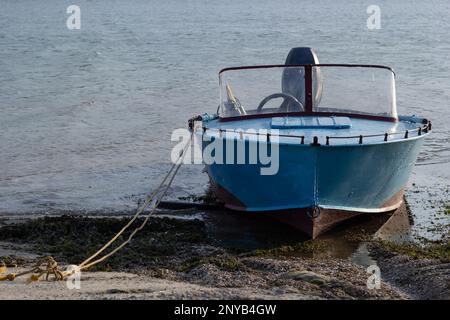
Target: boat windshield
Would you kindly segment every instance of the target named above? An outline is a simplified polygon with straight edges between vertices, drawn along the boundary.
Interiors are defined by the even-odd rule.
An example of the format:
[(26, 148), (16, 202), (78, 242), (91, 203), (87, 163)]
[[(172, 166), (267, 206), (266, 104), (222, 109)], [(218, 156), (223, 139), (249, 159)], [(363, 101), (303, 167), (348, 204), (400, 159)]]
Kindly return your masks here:
[(219, 73), (220, 89), (220, 97), (219, 116), (223, 118), (251, 116), (289, 113), (310, 114), (340, 114), (382, 117), (393, 119), (397, 119), (395, 91), (395, 77), (393, 72), (389, 67), (379, 66), (353, 65), (324, 65), (289, 65), (242, 67), (224, 69)]

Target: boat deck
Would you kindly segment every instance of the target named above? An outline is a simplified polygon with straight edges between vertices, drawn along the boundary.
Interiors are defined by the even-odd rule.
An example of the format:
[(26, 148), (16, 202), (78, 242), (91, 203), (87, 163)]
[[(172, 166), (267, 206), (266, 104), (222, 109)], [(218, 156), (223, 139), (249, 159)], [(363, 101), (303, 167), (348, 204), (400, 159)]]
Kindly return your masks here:
[(259, 135), (265, 135), (269, 133), (273, 143), (275, 141), (273, 137), (278, 136), (279, 143), (295, 143), (297, 144), (303, 140), (303, 144), (311, 144), (316, 136), (318, 143), (333, 145), (343, 145), (376, 143), (416, 137), (420, 134), (419, 128), (425, 128), (422, 119), (411, 117), (400, 117), (399, 122), (343, 117), (313, 116), (291, 117), (280, 117), (236, 120), (232, 121), (221, 121), (218, 119), (208, 121), (203, 125), (206, 129), (205, 133), (212, 137), (223, 136), (228, 139), (243, 138), (251, 140), (256, 140)]

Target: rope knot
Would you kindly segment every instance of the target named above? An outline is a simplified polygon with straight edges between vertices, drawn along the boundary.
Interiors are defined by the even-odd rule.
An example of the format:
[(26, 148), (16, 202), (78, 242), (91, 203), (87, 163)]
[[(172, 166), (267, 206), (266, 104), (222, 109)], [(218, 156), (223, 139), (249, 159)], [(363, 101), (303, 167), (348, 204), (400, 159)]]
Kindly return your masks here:
[(27, 281), (29, 283), (39, 280), (42, 275), (46, 274), (45, 280), (48, 281), (51, 274), (54, 276), (54, 281), (63, 280), (64, 276), (62, 272), (58, 270), (58, 265), (55, 259), (51, 256), (47, 256), (40, 260), (35, 264), (34, 268), (25, 273), (33, 273)]
[(14, 274), (6, 274), (8, 275), (4, 275), (0, 276), (0, 281), (14, 281), (16, 277), (16, 275)]

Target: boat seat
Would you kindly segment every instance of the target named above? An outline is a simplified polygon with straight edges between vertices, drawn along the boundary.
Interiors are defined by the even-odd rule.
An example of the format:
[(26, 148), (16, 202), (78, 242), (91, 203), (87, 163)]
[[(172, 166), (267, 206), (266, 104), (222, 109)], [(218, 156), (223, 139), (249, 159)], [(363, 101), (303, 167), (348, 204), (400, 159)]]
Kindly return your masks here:
[(316, 128), (339, 129), (346, 129), (351, 128), (351, 121), (349, 117), (320, 116), (289, 117), (288, 116), (284, 117), (273, 117), (271, 120), (271, 128), (285, 129), (290, 128)]

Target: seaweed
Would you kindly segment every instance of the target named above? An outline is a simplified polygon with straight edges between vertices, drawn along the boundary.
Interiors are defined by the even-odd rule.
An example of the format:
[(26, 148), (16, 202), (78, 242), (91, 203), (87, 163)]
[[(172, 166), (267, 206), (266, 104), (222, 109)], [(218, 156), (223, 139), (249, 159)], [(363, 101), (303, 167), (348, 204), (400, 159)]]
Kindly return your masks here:
[(378, 240), (373, 242), (384, 250), (392, 254), (396, 254), (405, 255), (413, 259), (436, 259), (441, 261), (445, 263), (450, 262), (450, 240), (445, 240), (429, 242), (425, 244), (413, 243), (402, 243), (404, 244), (383, 240)]
[(321, 240), (310, 240), (290, 245), (286, 245), (268, 249), (257, 249), (251, 252), (243, 255), (252, 256), (282, 256), (294, 253), (311, 254), (321, 252), (325, 250), (328, 246), (328, 242)]
[[(39, 253), (51, 254), (59, 261), (64, 261), (72, 263), (78, 263), (98, 250), (102, 245), (108, 241), (128, 222), (128, 218), (94, 218), (65, 215), (58, 217), (48, 217), (33, 219), (22, 223), (8, 225), (0, 227), (0, 240), (31, 244), (33, 249)], [(168, 266), (174, 264), (185, 256), (190, 256), (194, 247), (212, 242), (207, 235), (204, 223), (198, 220), (181, 221), (176, 219), (158, 217), (150, 220), (143, 230), (125, 247), (106, 261), (89, 270), (102, 270), (107, 271), (111, 270), (132, 269), (138, 266), (155, 267)], [(114, 248), (128, 237), (132, 229), (142, 223), (142, 219), (137, 219), (128, 232), (124, 233), (110, 249)]]

